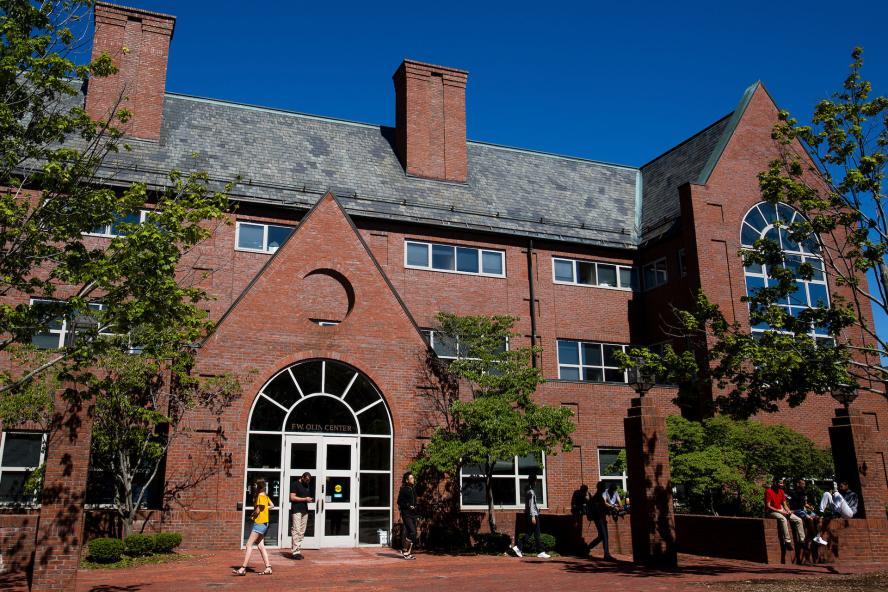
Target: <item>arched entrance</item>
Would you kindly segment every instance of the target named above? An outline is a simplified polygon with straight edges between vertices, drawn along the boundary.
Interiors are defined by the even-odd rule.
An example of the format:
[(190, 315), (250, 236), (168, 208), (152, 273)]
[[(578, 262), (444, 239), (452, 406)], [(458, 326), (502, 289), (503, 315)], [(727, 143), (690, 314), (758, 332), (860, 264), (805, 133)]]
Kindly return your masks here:
[(251, 485), (259, 478), (267, 480), (269, 495), (277, 509), (271, 512), (267, 545), (290, 546), (289, 491), (303, 472), (311, 473), (316, 502), (309, 505), (309, 523), (304, 544), (308, 548), (378, 544), (377, 529), (389, 530), (391, 525), (392, 465), (392, 426), (390, 412), (380, 392), (365, 374), (349, 365), (334, 359), (300, 361), (280, 371), (260, 390), (251, 407), (248, 428), (247, 455), (244, 485), (244, 515), (242, 541), (249, 535), (249, 515), (252, 510)]

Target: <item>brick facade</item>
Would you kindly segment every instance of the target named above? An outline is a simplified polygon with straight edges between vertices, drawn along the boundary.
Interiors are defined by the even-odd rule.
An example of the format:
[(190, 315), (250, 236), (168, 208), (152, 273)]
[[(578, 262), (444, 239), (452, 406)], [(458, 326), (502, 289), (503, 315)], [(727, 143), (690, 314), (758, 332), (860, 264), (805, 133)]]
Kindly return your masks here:
[[(206, 306), (218, 327), (199, 350), (199, 373), (209, 375), (232, 372), (242, 377), (243, 395), (219, 417), (199, 412), (188, 417), (188, 435), (175, 441), (166, 461), (167, 511), (155, 513), (146, 528), (181, 531), (187, 548), (228, 548), (240, 545), (248, 421), (254, 399), (269, 379), (291, 363), (318, 358), (343, 361), (364, 373), (382, 393), (393, 420), (393, 495), (400, 475), (423, 444), (435, 419), (422, 362), (429, 351), (418, 329), (433, 326), (437, 312), (515, 316), (518, 346), (534, 341), (544, 349), (539, 362), (547, 382), (537, 391), (538, 402), (571, 408), (576, 426), (574, 451), (547, 458), (545, 529), (569, 520), (571, 495), (583, 482), (594, 487), (600, 476), (598, 449), (625, 447), (624, 420), (635, 395), (627, 384), (559, 380), (556, 339), (625, 344), (650, 344), (663, 340), (662, 322), (671, 306), (688, 306), (700, 288), (734, 320), (747, 323), (739, 230), (744, 214), (761, 199), (756, 176), (776, 153), (769, 134), (778, 110), (760, 84), (750, 99), (705, 184), (686, 183), (676, 190), (681, 212), (674, 231), (629, 249), (598, 241), (561, 241), (551, 232), (544, 238), (499, 231), (492, 216), (486, 229), (429, 220), (349, 214), (332, 193), (312, 195), (313, 209), (244, 200), (230, 220), (295, 226), (292, 236), (273, 254), (235, 249), (236, 224), (215, 226), (211, 237), (184, 257), (182, 278), (206, 289), (213, 298)], [(403, 167), (402, 176), (433, 179), (456, 192), (472, 179), (465, 137), (465, 71), (407, 61), (395, 72), (397, 128), (392, 149)], [(94, 55), (106, 49), (121, 62), (119, 76), (91, 82), (85, 105), (93, 117), (102, 117), (124, 89), (135, 115), (128, 133), (138, 138), (161, 141), (166, 58), (174, 24), (173, 17), (97, 3)], [(75, 564), (83, 517), (78, 509), (62, 534), (53, 515), (77, 505), (88, 459), (88, 437), (65, 443), (55, 439), (48, 449), (47, 485), (71, 488), (56, 501), (45, 497), (38, 536), (35, 581), (46, 589), (67, 584), (63, 571)], [(555, 284), (552, 265), (555, 256), (634, 266), (666, 258), (668, 284), (646, 291)], [(405, 266), (405, 239), (503, 251), (506, 277), (437, 272)], [(829, 398), (813, 396), (803, 404), (759, 419), (786, 424), (825, 446), (834, 405)], [(866, 392), (853, 404), (878, 440), (888, 421), (885, 399)], [(662, 414), (678, 413), (671, 388), (654, 388), (644, 399)], [(629, 552), (628, 520), (614, 525), (613, 552)], [(508, 533), (520, 527), (519, 511), (502, 510), (500, 523)], [(685, 250), (686, 275), (678, 273), (678, 249)], [(874, 481), (887, 480), (884, 464), (873, 468)], [(61, 459), (75, 463), (76, 472), (62, 475)], [(319, 326), (312, 319), (339, 320), (338, 326)], [(90, 534), (101, 530), (102, 519), (90, 520)], [(678, 537), (688, 530), (678, 521)]]

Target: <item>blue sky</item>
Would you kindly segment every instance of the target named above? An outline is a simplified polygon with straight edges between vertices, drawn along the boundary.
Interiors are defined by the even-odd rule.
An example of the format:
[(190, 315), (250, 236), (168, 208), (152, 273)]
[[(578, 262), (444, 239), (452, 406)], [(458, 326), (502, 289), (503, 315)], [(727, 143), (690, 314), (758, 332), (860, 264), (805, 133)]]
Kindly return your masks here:
[[(854, 45), (865, 47), (865, 73), (880, 94), (888, 94), (888, 2), (872, 0), (844, 9), (824, 0), (723, 2), (507, 2), (354, 2), (114, 0), (123, 3), (178, 16), (171, 52), (167, 88), (172, 91), (379, 124), (394, 123), (394, 99), (391, 75), (405, 56), (470, 71), (467, 93), (468, 135), (471, 139), (632, 165), (641, 165), (732, 110), (747, 85), (761, 79), (780, 106), (805, 119), (816, 102), (841, 86)], [(888, 333), (888, 323), (881, 319), (882, 334)]]

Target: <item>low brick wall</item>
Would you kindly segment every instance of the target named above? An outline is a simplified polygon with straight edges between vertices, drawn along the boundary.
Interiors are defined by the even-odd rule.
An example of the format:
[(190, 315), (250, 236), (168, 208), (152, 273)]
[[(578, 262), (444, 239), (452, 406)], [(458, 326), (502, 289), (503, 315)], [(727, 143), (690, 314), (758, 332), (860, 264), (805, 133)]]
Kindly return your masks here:
[[(783, 552), (776, 520), (763, 518), (727, 517), (679, 514), (675, 516), (677, 542), (679, 552), (695, 555), (743, 560), (771, 564), (792, 563), (795, 554)], [(880, 518), (863, 519), (832, 519), (827, 522), (827, 538), (829, 545), (825, 547), (815, 544), (811, 545), (813, 553), (804, 559), (820, 563), (863, 562), (888, 562), (888, 519)]]
[[(177, 532), (183, 535), (182, 547), (188, 549), (216, 550), (238, 548), (242, 516), (241, 512), (226, 512), (214, 510), (181, 510), (164, 512), (155, 510), (141, 512), (134, 522), (133, 531), (138, 533)], [(84, 530), (84, 538), (86, 542), (99, 537), (120, 537), (122, 533), (120, 520), (112, 510), (101, 509), (86, 511)]]
[(0, 514), (0, 573), (19, 572), (27, 572), (30, 568), (33, 559), (38, 518), (38, 514)]

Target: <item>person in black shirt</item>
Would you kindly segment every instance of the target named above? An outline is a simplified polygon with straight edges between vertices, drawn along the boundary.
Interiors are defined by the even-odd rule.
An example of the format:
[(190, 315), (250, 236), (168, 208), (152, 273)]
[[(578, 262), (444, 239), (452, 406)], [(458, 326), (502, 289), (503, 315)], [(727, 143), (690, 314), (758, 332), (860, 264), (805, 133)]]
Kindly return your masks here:
[(607, 485), (604, 481), (599, 481), (596, 487), (596, 491), (589, 501), (588, 510), (588, 517), (595, 525), (599, 536), (589, 544), (588, 550), (590, 550), (602, 542), (604, 551), (604, 559), (609, 560), (614, 560), (609, 551), (609, 544), (606, 517), (609, 512), (609, 509), (604, 497)]
[(412, 551), (417, 537), (416, 530), (416, 507), (415, 478), (412, 472), (406, 472), (403, 477), (402, 482), (397, 501), (398, 506), (402, 519), (404, 528), (403, 541), (404, 548), (401, 552), (404, 559), (411, 560), (416, 559)]
[(289, 499), (291, 503), (291, 531), (292, 559), (302, 559), (301, 549), (308, 522), (308, 504), (313, 502), (313, 493), (310, 487), (311, 481), (311, 477), (310, 473), (306, 472), (295, 482), (294, 489), (290, 492)]

